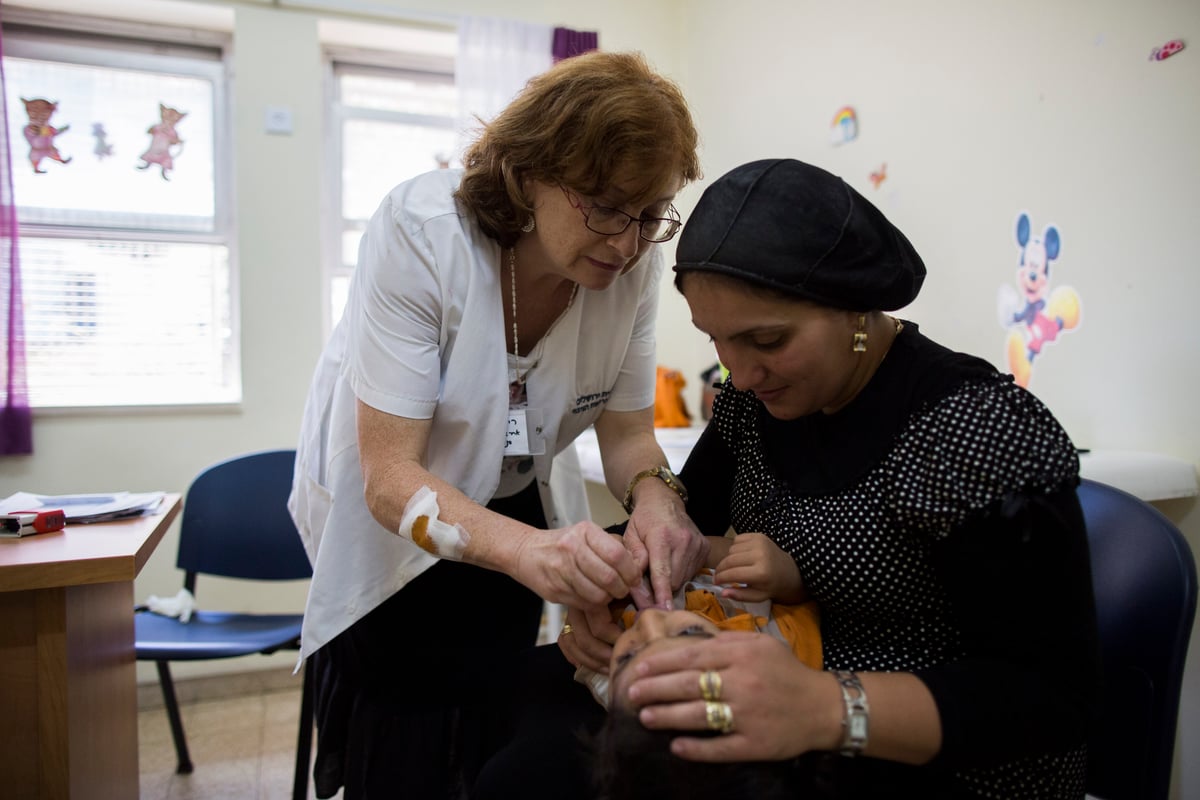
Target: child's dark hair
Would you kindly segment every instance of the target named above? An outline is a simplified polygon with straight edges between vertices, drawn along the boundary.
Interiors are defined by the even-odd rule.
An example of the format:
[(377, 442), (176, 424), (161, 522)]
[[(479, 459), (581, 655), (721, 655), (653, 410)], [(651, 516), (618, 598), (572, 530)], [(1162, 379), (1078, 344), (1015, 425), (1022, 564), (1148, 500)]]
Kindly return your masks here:
[(751, 798), (758, 800), (792, 800), (796, 798), (792, 762), (758, 762), (718, 763), (687, 761), (672, 754), (669, 749), (670, 740), (680, 735), (696, 736), (717, 735), (700, 731), (650, 730), (641, 725), (634, 713), (615, 708), (610, 711), (594, 742), (593, 778), (597, 800), (688, 800)]

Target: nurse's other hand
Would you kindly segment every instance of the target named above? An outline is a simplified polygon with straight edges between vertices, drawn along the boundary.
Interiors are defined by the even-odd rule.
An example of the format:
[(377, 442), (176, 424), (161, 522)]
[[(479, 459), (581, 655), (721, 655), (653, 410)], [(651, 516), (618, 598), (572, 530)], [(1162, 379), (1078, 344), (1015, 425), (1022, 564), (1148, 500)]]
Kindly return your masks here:
[(612, 644), (621, 633), (621, 629), (613, 620), (609, 606), (593, 606), (586, 609), (568, 608), (564, 628), (559, 634), (557, 642), (568, 661), (575, 666), (584, 666), (607, 675), (612, 654)]
[(624, 536), (624, 543), (642, 569), (648, 572), (650, 580), (650, 592), (646, 592), (640, 584), (632, 587), (632, 596), (638, 608), (653, 606), (665, 609), (671, 609), (674, 592), (687, 580), (691, 578), (705, 565), (709, 550), (709, 543), (686, 513), (683, 505), (673, 493), (669, 493), (664, 502), (647, 501), (638, 503), (632, 514)]
[(548, 601), (575, 607), (605, 606), (611, 600), (628, 596), (631, 586), (639, 584), (641, 571), (634, 557), (625, 547), (620, 537), (612, 535), (593, 523), (585, 521), (566, 528), (541, 531), (526, 536), (520, 544), (513, 577)]

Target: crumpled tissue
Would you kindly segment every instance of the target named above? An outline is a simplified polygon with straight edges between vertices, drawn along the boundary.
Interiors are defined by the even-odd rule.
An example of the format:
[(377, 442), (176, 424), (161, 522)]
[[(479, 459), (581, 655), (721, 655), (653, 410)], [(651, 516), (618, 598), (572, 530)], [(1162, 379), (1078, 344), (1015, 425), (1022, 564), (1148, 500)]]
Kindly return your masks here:
[(147, 600), (145, 606), (152, 612), (165, 616), (176, 617), (183, 623), (189, 622), (196, 605), (194, 596), (184, 587), (173, 597), (161, 598), (152, 594)]

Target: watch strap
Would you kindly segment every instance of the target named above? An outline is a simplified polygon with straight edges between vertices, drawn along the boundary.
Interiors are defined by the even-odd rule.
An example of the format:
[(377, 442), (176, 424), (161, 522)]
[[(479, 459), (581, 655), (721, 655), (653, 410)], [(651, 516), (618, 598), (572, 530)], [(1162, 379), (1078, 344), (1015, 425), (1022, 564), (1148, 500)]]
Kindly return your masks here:
[(869, 722), (869, 706), (865, 691), (858, 677), (854, 672), (842, 670), (832, 670), (839, 684), (845, 706), (843, 721), (843, 738), (839, 751), (843, 756), (856, 756), (861, 754), (867, 745)]
[(676, 492), (686, 504), (688, 497), (688, 493), (682, 482), (668, 467), (661, 465), (636, 473), (628, 484), (622, 504), (627, 514), (631, 514), (634, 507), (633, 492), (638, 483), (647, 478), (652, 477), (660, 479), (671, 489)]

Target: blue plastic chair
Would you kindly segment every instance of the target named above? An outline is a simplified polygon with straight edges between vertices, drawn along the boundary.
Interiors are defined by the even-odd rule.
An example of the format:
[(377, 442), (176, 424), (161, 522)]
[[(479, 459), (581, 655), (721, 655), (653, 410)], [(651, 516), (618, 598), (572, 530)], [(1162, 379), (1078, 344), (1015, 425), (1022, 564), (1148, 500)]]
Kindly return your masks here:
[(1184, 665), (1197, 601), (1196, 565), (1191, 550), (1178, 529), (1154, 507), (1132, 495), (1108, 485), (1084, 479), (1078, 491), (1088, 531), (1105, 686), (1101, 697), (1101, 720), (1089, 743), (1087, 794), (1106, 800), (1164, 800), (1168, 798)]
[[(177, 566), (185, 572), (184, 585), (195, 596), (198, 574), (262, 581), (297, 580), (311, 578), (311, 566), (286, 505), (292, 482), (295, 450), (275, 450), (239, 456), (208, 467), (193, 482), (187, 491), (181, 522)], [(155, 661), (177, 754), (177, 774), (193, 772), (168, 662), (220, 659), (299, 648), (303, 614), (255, 614), (195, 610), (188, 622), (139, 610), (135, 615), (137, 660)], [(297, 800), (306, 798), (313, 723), (312, 680), (305, 668), (293, 792)]]

